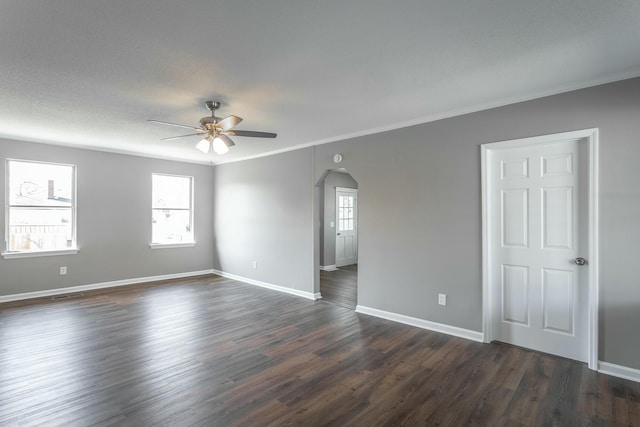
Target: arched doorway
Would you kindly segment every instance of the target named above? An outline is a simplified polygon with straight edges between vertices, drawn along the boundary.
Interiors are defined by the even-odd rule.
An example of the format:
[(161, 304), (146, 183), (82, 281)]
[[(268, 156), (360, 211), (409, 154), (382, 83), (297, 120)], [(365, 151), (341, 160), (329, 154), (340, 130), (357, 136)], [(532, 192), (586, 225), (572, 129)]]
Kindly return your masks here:
[(350, 309), (355, 310), (357, 302), (358, 216), (358, 183), (345, 169), (327, 170), (318, 183), (319, 197), (319, 210), (320, 228), (318, 241), (319, 247), (319, 290), (323, 300)]

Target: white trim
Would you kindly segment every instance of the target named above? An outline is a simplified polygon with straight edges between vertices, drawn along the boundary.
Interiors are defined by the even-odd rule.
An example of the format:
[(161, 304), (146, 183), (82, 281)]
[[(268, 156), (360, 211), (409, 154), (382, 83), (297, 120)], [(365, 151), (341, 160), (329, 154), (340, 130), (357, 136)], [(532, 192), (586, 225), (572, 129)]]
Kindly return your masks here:
[(599, 202), (600, 198), (599, 193), (599, 129), (592, 129), (592, 134), (589, 138), (589, 202), (589, 222), (588, 226), (590, 236), (589, 243), (589, 258), (590, 262), (589, 277), (589, 354), (588, 365), (590, 369), (597, 369), (598, 364), (599, 330), (599, 276)]
[(17, 252), (4, 252), (1, 254), (3, 258), (8, 259), (26, 258), (37, 257), (57, 256), (64, 255), (74, 255), (78, 253), (78, 249), (66, 249), (46, 251)]
[(314, 293), (315, 300), (322, 299), (322, 296), (320, 292), (315, 292), (317, 293)]
[(198, 160), (185, 157), (160, 155), (161, 154), (144, 153), (137, 151), (123, 149), (84, 145), (81, 143), (71, 143), (67, 141), (56, 141), (44, 140), (36, 138), (31, 138), (18, 135), (0, 135), (0, 139), (16, 142), (22, 141), (31, 143), (58, 146), (67, 148), (101, 152), (110, 154), (130, 156), (164, 160), (192, 164), (196, 164), (208, 166), (216, 165), (210, 160)]
[(173, 248), (194, 247), (195, 247), (196, 243), (195, 242), (192, 242), (188, 243), (152, 243), (148, 246), (152, 249), (158, 249)]
[(481, 144), (481, 207), (482, 211), (481, 215), (482, 227), (482, 308), (482, 320), (484, 336), (484, 342), (488, 343), (493, 339), (492, 321), (491, 314), (494, 310), (490, 297), (489, 287), (490, 279), (489, 270), (492, 263), (490, 251), (490, 241), (488, 237), (492, 234), (489, 213), (487, 176), (488, 177), (487, 169), (490, 162), (490, 156), (486, 147)]
[(178, 273), (127, 279), (92, 284), (61, 288), (39, 291), (24, 293), (0, 296), (0, 303), (59, 295), (61, 294), (76, 293), (80, 292), (128, 285), (174, 279), (213, 274), (214, 270), (206, 270)]
[(287, 287), (264, 282), (257, 280), (244, 277), (214, 269), (212, 272), (217, 275), (238, 281), (257, 286), (281, 292), (290, 294), (312, 300), (316, 300), (321, 295), (318, 293), (313, 293)]
[(637, 69), (627, 73), (621, 73), (609, 78), (595, 79), (580, 83), (574, 83), (549, 90), (537, 92), (529, 95), (504, 98), (496, 101), (477, 104), (473, 106), (456, 109), (443, 113), (429, 115), (419, 118), (401, 122), (393, 123), (387, 125), (339, 135), (287, 147), (258, 154), (214, 162), (212, 159), (200, 160), (184, 157), (145, 153), (133, 150), (84, 145), (80, 143), (71, 143), (67, 141), (53, 141), (12, 134), (2, 134), (0, 138), (12, 141), (20, 141), (94, 151), (148, 158), (175, 161), (179, 162), (212, 166), (260, 158), (321, 145), (394, 130), (417, 125), (424, 124), (444, 119), (506, 106), (527, 101), (617, 82), (638, 77), (640, 76), (640, 70)]
[(337, 266), (334, 264), (332, 265), (322, 266), (319, 266), (319, 269), (323, 271), (334, 271), (338, 270)]
[(546, 97), (594, 87), (638, 77), (640, 76), (640, 68), (628, 73), (622, 73), (610, 78), (591, 80), (587, 82), (571, 84), (554, 89), (538, 92), (529, 95), (505, 98), (495, 101), (478, 104), (469, 107), (465, 107), (406, 121), (393, 123), (387, 125), (350, 133), (343, 134), (267, 152), (228, 160), (217, 161), (213, 164), (218, 165), (254, 159), (306, 148), (375, 134), (390, 131), (464, 115), (476, 112), (483, 111)]
[(598, 372), (609, 375), (637, 382), (640, 382), (640, 370), (619, 365), (611, 363), (600, 361), (598, 364)]
[(448, 325), (399, 314), (360, 305), (356, 305), (356, 312), (397, 322), (421, 328), (478, 342), (483, 342), (483, 333), (453, 326)]
[(489, 285), (491, 281), (490, 273), (491, 261), (490, 253), (491, 243), (489, 187), (488, 183), (491, 167), (491, 151), (509, 148), (529, 146), (573, 139), (586, 141), (589, 146), (589, 199), (588, 203), (589, 217), (589, 231), (590, 235), (588, 253), (589, 251), (588, 304), (588, 349), (587, 360), (589, 368), (593, 370), (598, 370), (598, 318), (599, 296), (599, 244), (598, 240), (599, 220), (598, 202), (599, 198), (599, 133), (597, 128), (580, 130), (484, 144), (481, 145), (482, 234), (483, 289), (483, 330), (486, 343), (493, 339), (494, 333), (492, 329), (491, 314), (496, 310), (492, 306), (491, 289)]

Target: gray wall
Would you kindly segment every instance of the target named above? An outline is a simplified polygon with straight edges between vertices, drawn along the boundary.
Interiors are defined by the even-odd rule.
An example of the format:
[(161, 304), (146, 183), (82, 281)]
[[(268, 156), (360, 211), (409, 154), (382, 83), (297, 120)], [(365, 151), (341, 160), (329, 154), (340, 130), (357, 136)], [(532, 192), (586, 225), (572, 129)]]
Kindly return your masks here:
[[(214, 260), (214, 268), (226, 272), (276, 285), (309, 292), (313, 291), (312, 208), (312, 149), (308, 148), (263, 158), (216, 166), (214, 170), (215, 220), (214, 240), (218, 255)], [(257, 261), (257, 268), (253, 269), (253, 261)]]
[[(334, 168), (333, 153), (343, 153), (343, 165), (359, 184), (359, 263), (358, 298), (361, 305), (478, 331), (482, 330), (480, 161), (480, 145), (484, 143), (594, 127), (600, 128), (600, 185), (601, 255), (600, 360), (640, 369), (640, 340), (636, 329), (640, 321), (640, 288), (635, 268), (640, 230), (640, 82), (638, 78), (401, 129), (248, 161), (209, 167), (12, 141), (0, 140), (0, 156), (78, 164), (78, 241), (81, 253), (71, 256), (8, 260), (0, 259), (0, 295), (144, 276), (205, 269), (212, 267), (249, 278), (306, 291), (317, 290), (320, 235), (319, 181), (325, 172)], [(196, 237), (199, 245), (191, 249), (149, 250), (150, 172), (196, 175)], [(448, 293), (448, 306), (437, 306), (438, 292)], [(58, 276), (59, 265), (69, 266), (68, 276)], [(210, 229), (210, 217), (215, 220), (215, 230)], [(253, 260), (258, 261), (258, 269), (250, 267)]]
[[(5, 188), (5, 158), (12, 158), (73, 164), (77, 165), (77, 240), (79, 252), (74, 255), (11, 259), (0, 258), (0, 296), (134, 278), (211, 269), (213, 254), (212, 186), (213, 168), (208, 166), (48, 145), (0, 139), (0, 157), (2, 161), (1, 188)], [(194, 176), (195, 204), (194, 232), (197, 244), (193, 248), (150, 249), (151, 231), (151, 175), (155, 172)], [(59, 276), (59, 266), (68, 266), (67, 276)], [(4, 224), (4, 208), (0, 213), (0, 224)], [(0, 232), (3, 243), (5, 230), (3, 225)]]
[[(335, 239), (336, 235), (335, 222), (336, 213), (335, 209), (336, 191), (336, 187), (351, 188), (358, 189), (357, 183), (350, 174), (342, 172), (330, 171), (326, 175), (322, 183), (322, 188), (320, 202), (320, 236), (322, 236), (320, 242), (320, 265), (325, 266), (335, 265)], [(331, 222), (334, 222), (334, 227), (331, 227)]]
[[(286, 249), (320, 247), (318, 191), (316, 185), (326, 171), (335, 168), (332, 158), (335, 153), (343, 153), (343, 165), (359, 184), (359, 260), (358, 301), (362, 305), (477, 331), (482, 330), (480, 145), (484, 143), (596, 127), (600, 129), (601, 298), (600, 321), (600, 360), (640, 369), (640, 341), (637, 330), (640, 319), (640, 289), (635, 263), (640, 232), (640, 79), (632, 79), (397, 130), (319, 146), (288, 154), (221, 166), (216, 171), (226, 179), (215, 186), (218, 192), (235, 185), (262, 198), (274, 197), (272, 203), (256, 203), (246, 199), (226, 207), (217, 204), (216, 215), (225, 217), (227, 209), (265, 207), (262, 211), (231, 220), (216, 218), (218, 234), (231, 222), (234, 230), (249, 229), (258, 233), (255, 238), (241, 232), (242, 245), (230, 241), (234, 231), (224, 240), (235, 247), (233, 251), (218, 245), (225, 256), (223, 267), (231, 265), (236, 272), (250, 273), (248, 252), (282, 251), (282, 245), (276, 235), (286, 234)], [(305, 269), (312, 269), (305, 254), (300, 265), (293, 265), (291, 256), (272, 256), (268, 272), (254, 271), (252, 277), (275, 283), (287, 283), (294, 267), (298, 277), (305, 281)], [(448, 305), (444, 308), (436, 303), (439, 291), (448, 295)], [(217, 195), (216, 200), (230, 200), (232, 195)], [(308, 229), (315, 227), (315, 244)], [(309, 158), (314, 160), (313, 168), (308, 166)], [(314, 221), (310, 216), (309, 209), (314, 209)]]

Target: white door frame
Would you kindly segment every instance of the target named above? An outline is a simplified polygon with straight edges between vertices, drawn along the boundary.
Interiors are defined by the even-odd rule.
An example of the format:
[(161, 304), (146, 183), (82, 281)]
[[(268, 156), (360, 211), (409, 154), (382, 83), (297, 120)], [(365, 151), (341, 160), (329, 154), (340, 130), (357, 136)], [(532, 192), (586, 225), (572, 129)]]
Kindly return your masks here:
[(598, 370), (598, 319), (599, 297), (599, 276), (598, 229), (599, 215), (598, 211), (599, 191), (598, 187), (599, 179), (598, 175), (599, 153), (598, 128), (583, 130), (526, 138), (482, 144), (481, 149), (482, 212), (483, 314), (483, 330), (484, 342), (491, 342), (494, 338), (495, 331), (492, 330), (492, 320), (498, 313), (498, 307), (493, 307), (492, 300), (492, 288), (491, 265), (492, 261), (490, 248), (492, 247), (491, 235), (491, 204), (489, 198), (492, 152), (505, 149), (538, 145), (565, 141), (571, 139), (579, 139), (579, 142), (588, 144), (588, 188), (588, 229), (589, 235), (588, 260), (589, 264), (588, 281), (588, 367), (593, 370)]
[[(338, 192), (352, 193), (354, 196), (354, 203), (355, 207), (354, 212), (354, 243), (355, 243), (354, 247), (355, 257), (357, 263), (358, 255), (358, 189), (342, 187), (335, 187), (335, 230), (337, 230), (339, 221), (338, 208)], [(334, 233), (335, 263), (337, 266), (337, 261), (338, 239), (336, 233)]]

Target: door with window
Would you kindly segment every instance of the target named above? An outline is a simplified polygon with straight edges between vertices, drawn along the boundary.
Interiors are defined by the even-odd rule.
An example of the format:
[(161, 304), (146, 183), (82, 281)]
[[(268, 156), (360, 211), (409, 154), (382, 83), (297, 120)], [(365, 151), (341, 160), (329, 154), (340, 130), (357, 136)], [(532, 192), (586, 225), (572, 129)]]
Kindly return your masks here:
[(357, 264), (357, 190), (353, 189), (336, 187), (336, 267)]

